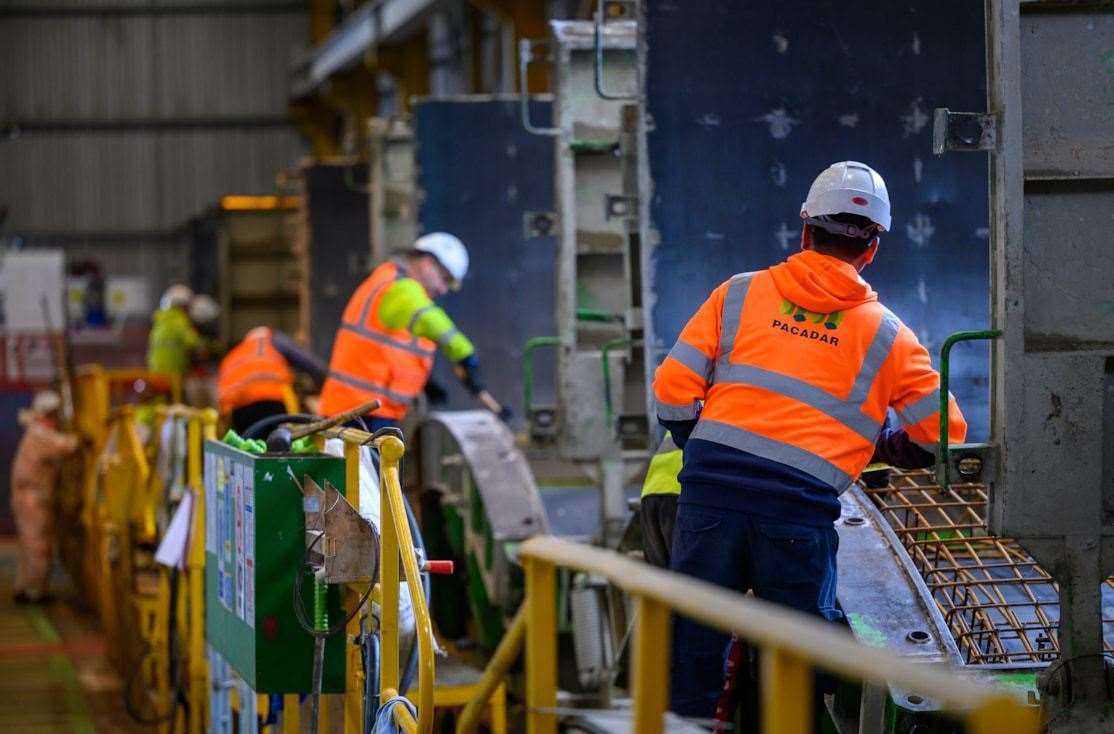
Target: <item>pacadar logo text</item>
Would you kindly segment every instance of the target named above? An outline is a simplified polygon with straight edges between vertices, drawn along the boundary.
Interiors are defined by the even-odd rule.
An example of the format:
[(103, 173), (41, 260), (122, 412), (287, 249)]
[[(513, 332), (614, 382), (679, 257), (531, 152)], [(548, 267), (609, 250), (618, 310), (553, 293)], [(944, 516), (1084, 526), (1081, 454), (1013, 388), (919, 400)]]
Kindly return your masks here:
[[(773, 318), (771, 328), (779, 329), (789, 334), (837, 346), (839, 341), (838, 337), (827, 332), (837, 329), (842, 320), (842, 312), (835, 312), (827, 314), (812, 312), (795, 305), (787, 300), (782, 300), (779, 311), (787, 318)], [(823, 326), (823, 330), (809, 327), (809, 323)]]

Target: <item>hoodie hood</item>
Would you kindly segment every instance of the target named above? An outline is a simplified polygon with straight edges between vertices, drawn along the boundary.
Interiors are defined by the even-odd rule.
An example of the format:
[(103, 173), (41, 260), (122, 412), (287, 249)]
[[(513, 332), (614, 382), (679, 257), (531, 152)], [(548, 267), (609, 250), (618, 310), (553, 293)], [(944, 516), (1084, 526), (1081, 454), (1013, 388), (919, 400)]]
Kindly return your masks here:
[(836, 258), (809, 250), (805, 250), (791, 256), (784, 262), (771, 267), (769, 271), (780, 294), (795, 305), (817, 313), (829, 313), (846, 310), (873, 301), (877, 301), (877, 293), (861, 278), (852, 265)]

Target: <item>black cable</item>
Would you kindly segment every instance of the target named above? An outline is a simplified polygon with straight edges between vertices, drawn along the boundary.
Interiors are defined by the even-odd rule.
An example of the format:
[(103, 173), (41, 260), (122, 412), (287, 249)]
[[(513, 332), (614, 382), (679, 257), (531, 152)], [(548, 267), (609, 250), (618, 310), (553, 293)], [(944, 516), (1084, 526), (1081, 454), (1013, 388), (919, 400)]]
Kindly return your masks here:
[(268, 416), (257, 421), (247, 428), (241, 438), (250, 439), (258, 438), (261, 433), (268, 429), (285, 422), (296, 423), (308, 423), (320, 420), (320, 416), (302, 413), (295, 413), (291, 414), (283, 414)]
[(363, 595), (354, 609), (342, 622), (323, 631), (317, 631), (306, 615), (302, 598), (302, 579), (306, 568), (312, 568), (308, 562), (309, 554), (321, 540), (323, 534), (317, 536), (304, 553), (294, 580), (293, 606), (296, 618), (302, 629), (315, 638), (320, 637), (329, 638), (343, 631), (364, 605), (370, 596), (375, 584), (373, 579), (367, 590)]

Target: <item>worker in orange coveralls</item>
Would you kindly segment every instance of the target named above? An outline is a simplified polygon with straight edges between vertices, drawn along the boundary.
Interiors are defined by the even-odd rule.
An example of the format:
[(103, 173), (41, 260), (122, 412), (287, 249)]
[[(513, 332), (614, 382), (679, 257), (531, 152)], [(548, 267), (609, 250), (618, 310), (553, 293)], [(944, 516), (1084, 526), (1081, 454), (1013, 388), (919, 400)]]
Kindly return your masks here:
[(78, 439), (57, 429), (57, 420), (61, 402), (57, 393), (43, 390), (34, 396), (30, 410), (22, 411), (19, 420), (27, 428), (16, 451), (11, 474), (11, 507), (18, 534), (18, 563), (14, 599), (16, 603), (40, 603), (47, 600), (46, 594), (52, 554), (52, 495), (59, 471), (60, 460), (78, 447)]

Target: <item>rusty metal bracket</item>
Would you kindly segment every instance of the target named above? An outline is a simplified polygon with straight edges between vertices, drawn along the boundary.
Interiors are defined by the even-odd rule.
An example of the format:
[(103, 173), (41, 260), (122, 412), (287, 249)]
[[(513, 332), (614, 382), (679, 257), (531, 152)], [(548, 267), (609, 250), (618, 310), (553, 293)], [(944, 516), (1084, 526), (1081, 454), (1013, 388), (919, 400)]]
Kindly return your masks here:
[(311, 562), (324, 566), (324, 582), (334, 584), (373, 580), (378, 577), (379, 551), (379, 538), (373, 526), (355, 510), (345, 497), (326, 480), (323, 488), (307, 475), (301, 485), (306, 526), (306, 544), (309, 548), (319, 535), (323, 536), (316, 546), (319, 552), (311, 554)]
[(994, 151), (997, 145), (997, 116), (992, 113), (953, 112), (946, 108), (935, 108), (934, 113), (933, 138), (933, 152), (938, 156), (950, 151)]

